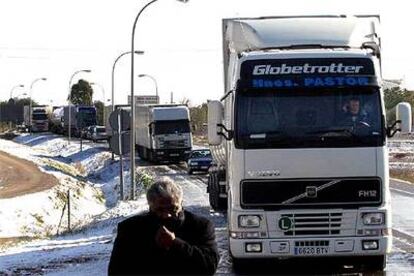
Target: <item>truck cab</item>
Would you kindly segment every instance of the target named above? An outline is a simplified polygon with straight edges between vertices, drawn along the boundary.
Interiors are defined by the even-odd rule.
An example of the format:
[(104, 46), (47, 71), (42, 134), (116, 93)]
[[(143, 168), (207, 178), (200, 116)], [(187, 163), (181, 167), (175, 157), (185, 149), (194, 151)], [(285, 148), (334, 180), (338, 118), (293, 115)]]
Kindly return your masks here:
[[(224, 19), (223, 24), (225, 93), (221, 101), (209, 101), (209, 140), (216, 165), (210, 171), (208, 191), (213, 208), (224, 208), (227, 204), (230, 252), (236, 265), (242, 261), (261, 258), (279, 259), (311, 257), (359, 257), (369, 269), (382, 270), (385, 266), (385, 257), (391, 248), (391, 207), (389, 187), (387, 138), (397, 130), (386, 125), (380, 59), (379, 20), (377, 16), (348, 17), (340, 16), (320, 17), (284, 17), (241, 19)], [(400, 107), (399, 129), (409, 133), (411, 125), (411, 107), (403, 103)]]

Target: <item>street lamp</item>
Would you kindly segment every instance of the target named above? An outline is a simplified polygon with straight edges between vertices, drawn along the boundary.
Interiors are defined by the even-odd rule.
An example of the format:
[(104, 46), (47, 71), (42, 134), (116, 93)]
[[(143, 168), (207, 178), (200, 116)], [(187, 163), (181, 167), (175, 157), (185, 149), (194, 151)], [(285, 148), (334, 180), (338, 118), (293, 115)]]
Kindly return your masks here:
[(83, 69), (85, 70), (79, 70), (74, 72), (71, 77), (69, 81), (69, 89), (68, 106), (68, 117), (69, 115), (68, 122), (68, 144), (70, 144), (71, 134), (71, 87), (72, 81), (75, 76), (76, 75), (80, 73), (89, 73), (92, 71), (88, 69)]
[(147, 74), (139, 74), (138, 77), (147, 77), (149, 78), (154, 82), (155, 86), (156, 93), (157, 99), (159, 95), (158, 94), (158, 87), (156, 79), (152, 76)]
[(103, 104), (103, 125), (107, 125), (105, 123), (105, 100), (106, 100), (104, 87), (100, 84), (95, 82), (91, 82), (90, 85), (94, 85), (98, 86), (101, 90), (103, 95), (103, 102), (102, 100)]
[[(131, 51), (127, 51), (129, 52), (125, 52), (118, 56), (114, 62), (112, 69), (112, 94), (111, 92), (112, 96), (111, 100), (112, 106), (112, 112), (113, 112), (115, 108), (114, 99), (114, 77), (115, 67), (119, 59), (124, 56), (131, 53)], [(144, 51), (134, 51), (135, 54), (139, 55), (144, 54)]]
[[(130, 90), (131, 96), (131, 124), (130, 128), (131, 130), (130, 143), (130, 147), (131, 151), (130, 156), (131, 191), (131, 199), (134, 200), (135, 198), (135, 130), (134, 132), (135, 124), (135, 108), (134, 85), (134, 56), (136, 55), (131, 55), (131, 92)], [(131, 53), (135, 51), (135, 31), (138, 19), (144, 10), (149, 6), (159, 0), (152, 0), (143, 7), (141, 9), (135, 18), (132, 30), (131, 49)], [(186, 3), (189, 1), (187, 0), (176, 0), (180, 2)]]
[(29, 126), (29, 132), (31, 135), (32, 119), (32, 92), (33, 86), (36, 82), (41, 81), (45, 81), (48, 79), (43, 77), (44, 78), (38, 78), (34, 80), (31, 84), (29, 94)]
[(16, 88), (24, 88), (24, 85), (20, 84), (15, 86), (11, 89), (10, 94), (10, 99), (12, 99), (13, 93)]

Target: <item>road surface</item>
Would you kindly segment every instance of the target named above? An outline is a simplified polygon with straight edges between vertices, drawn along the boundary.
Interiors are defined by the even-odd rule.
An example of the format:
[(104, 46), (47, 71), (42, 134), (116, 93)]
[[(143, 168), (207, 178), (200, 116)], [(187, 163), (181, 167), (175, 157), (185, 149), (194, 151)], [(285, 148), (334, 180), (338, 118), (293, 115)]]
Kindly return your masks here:
[(27, 194), (38, 192), (49, 189), (58, 183), (56, 178), (49, 174), (41, 172), (37, 166), (32, 162), (15, 157), (1, 151), (0, 152), (0, 198), (10, 198)]

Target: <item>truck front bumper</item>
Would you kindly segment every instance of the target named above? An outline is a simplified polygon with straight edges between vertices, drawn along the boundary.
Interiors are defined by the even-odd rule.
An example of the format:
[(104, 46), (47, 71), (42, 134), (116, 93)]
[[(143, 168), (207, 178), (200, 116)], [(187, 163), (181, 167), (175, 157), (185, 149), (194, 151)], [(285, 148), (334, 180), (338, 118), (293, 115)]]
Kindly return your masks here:
[(235, 239), (230, 237), (229, 240), (231, 255), (236, 258), (278, 258), (282, 259), (286, 258), (309, 257), (351, 256), (365, 256), (384, 255), (391, 251), (392, 236), (365, 236), (363, 237), (334, 237), (327, 238), (321, 237), (286, 239)]
[(153, 151), (154, 157), (156, 160), (163, 161), (163, 160), (168, 161), (172, 161), (170, 160), (177, 161), (183, 161), (187, 160), (190, 153), (191, 153), (191, 149), (189, 148), (184, 148), (182, 149), (158, 149)]

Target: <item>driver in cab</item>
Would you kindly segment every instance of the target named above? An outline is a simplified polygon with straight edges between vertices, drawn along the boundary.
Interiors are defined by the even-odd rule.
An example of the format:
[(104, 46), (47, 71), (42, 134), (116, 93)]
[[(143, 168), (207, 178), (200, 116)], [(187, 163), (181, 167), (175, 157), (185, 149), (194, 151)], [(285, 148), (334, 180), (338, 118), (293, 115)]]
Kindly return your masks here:
[(343, 106), (343, 110), (342, 119), (340, 120), (340, 124), (345, 126), (360, 127), (370, 127), (370, 124), (368, 122), (368, 114), (362, 110), (361, 111), (361, 107), (360, 100), (356, 97), (352, 98)]

